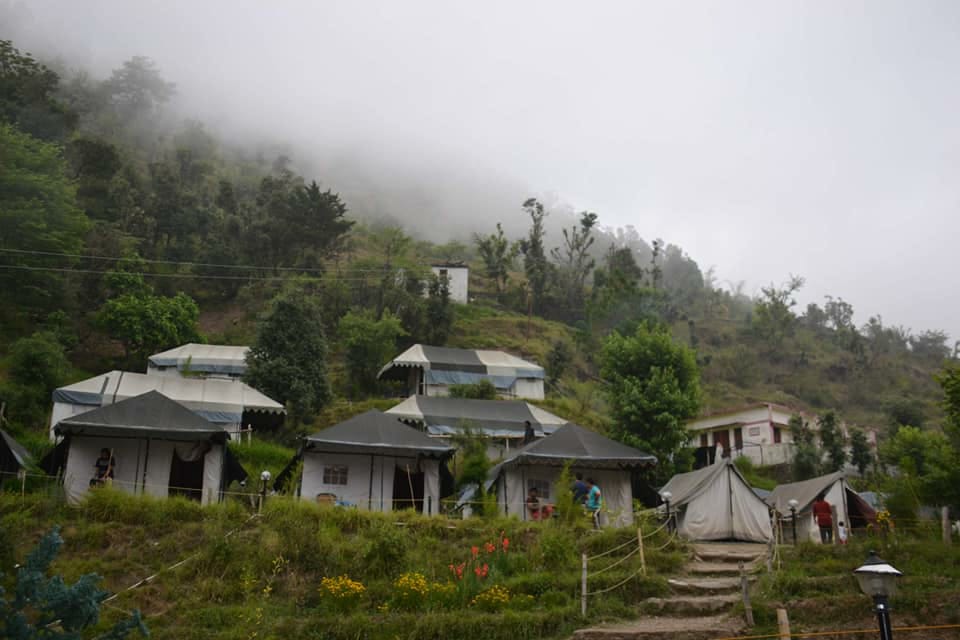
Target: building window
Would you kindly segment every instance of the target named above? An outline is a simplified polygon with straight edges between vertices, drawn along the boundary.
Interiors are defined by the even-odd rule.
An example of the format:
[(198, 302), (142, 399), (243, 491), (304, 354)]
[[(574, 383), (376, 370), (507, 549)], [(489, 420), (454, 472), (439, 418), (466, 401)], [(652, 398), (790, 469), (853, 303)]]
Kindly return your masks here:
[(736, 450), (741, 451), (743, 450), (743, 433), (742, 428), (738, 427), (734, 431), (734, 445)]
[(781, 429), (778, 427), (773, 427), (773, 442), (776, 444), (781, 443), (782, 434), (781, 433)]
[(330, 466), (325, 466), (323, 472), (323, 483), (327, 485), (347, 485), (348, 481), (348, 467), (344, 465), (332, 465)]
[(536, 489), (538, 493), (538, 497), (545, 500), (550, 500), (550, 484), (548, 481), (537, 479), (528, 479), (527, 484), (528, 493), (530, 489)]
[(448, 278), (448, 270), (446, 269), (439, 269), (439, 277), (442, 278)]
[(699, 438), (700, 442), (700, 447), (707, 447), (708, 445), (708, 435), (705, 433), (701, 433)]

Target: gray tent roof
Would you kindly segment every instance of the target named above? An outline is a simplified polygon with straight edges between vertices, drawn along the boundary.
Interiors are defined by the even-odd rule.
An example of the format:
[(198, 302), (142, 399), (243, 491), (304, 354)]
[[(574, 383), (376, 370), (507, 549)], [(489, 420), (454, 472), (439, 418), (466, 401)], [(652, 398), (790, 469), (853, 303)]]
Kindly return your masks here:
[(397, 417), (388, 415), (376, 410), (371, 410), (308, 437), (304, 447), (305, 451), (312, 451), (371, 454), (378, 455), (415, 454), (439, 458), (444, 458), (454, 454), (454, 449), (401, 422)]
[[(21, 469), (26, 469), (33, 461), (33, 457), (28, 451), (3, 429), (0, 429), (0, 449), (5, 448), (5, 451), (0, 450), (0, 462), (3, 462), (3, 467), (0, 471), (8, 471), (7, 466), (11, 467), (15, 466)], [(13, 471), (12, 467), (9, 471)]]
[(210, 438), (223, 439), (228, 437), (221, 427), (207, 420), (155, 390), (137, 396), (62, 420), (54, 427), (58, 435), (87, 435), (161, 438), (179, 440), (204, 440)]
[(508, 388), (518, 378), (544, 378), (544, 369), (540, 366), (502, 351), (490, 350), (463, 349), (416, 344), (399, 355), (381, 369), (377, 376), (386, 379), (407, 379), (407, 369), (414, 367), (420, 368), (427, 372), (431, 382), (439, 384), (474, 382), (481, 377), (490, 379), (501, 388)]
[(625, 469), (655, 465), (657, 461), (656, 457), (613, 440), (572, 423), (568, 423), (546, 438), (528, 444), (517, 450), (509, 457), (492, 468), (488, 474), (485, 486), (488, 490), (496, 481), (503, 469), (514, 465), (528, 464), (561, 465), (570, 460), (575, 464), (595, 468), (608, 468)]
[(715, 481), (717, 477), (729, 470), (733, 472), (750, 494), (755, 496), (752, 489), (729, 458), (724, 458), (710, 465), (694, 471), (675, 475), (659, 491), (661, 497), (666, 491), (672, 494), (670, 501), (672, 506), (679, 507), (689, 502)]
[(175, 367), (179, 370), (188, 370), (204, 373), (243, 374), (247, 369), (246, 357), (249, 350), (249, 346), (235, 346), (189, 343), (163, 352), (151, 355), (148, 359), (148, 367)]
[(826, 490), (836, 482), (845, 478), (843, 470), (804, 481), (778, 485), (772, 492), (766, 502), (778, 510), (781, 514), (788, 515), (790, 511), (788, 504), (789, 500), (794, 499), (799, 503), (797, 510), (802, 512), (809, 508), (818, 495)]
[(436, 435), (444, 435), (461, 432), (468, 428), (474, 429), (491, 437), (523, 437), (526, 421), (530, 421), (537, 435), (549, 435), (568, 422), (563, 419), (522, 400), (486, 400), (421, 396), (417, 395), (410, 397), (386, 412), (401, 419), (415, 421), (425, 424), (429, 433)]

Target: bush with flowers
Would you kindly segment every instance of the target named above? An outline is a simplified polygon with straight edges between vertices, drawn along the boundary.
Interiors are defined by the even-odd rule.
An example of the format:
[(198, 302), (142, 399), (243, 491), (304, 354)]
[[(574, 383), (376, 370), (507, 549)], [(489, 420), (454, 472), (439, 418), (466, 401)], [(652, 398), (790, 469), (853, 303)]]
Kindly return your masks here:
[(366, 592), (366, 587), (360, 582), (352, 579), (345, 575), (335, 577), (322, 577), (319, 589), (322, 603), (329, 609), (336, 612), (348, 612), (356, 608), (361, 602)]
[(471, 600), (470, 605), (484, 611), (491, 612), (496, 612), (507, 608), (510, 603), (511, 597), (510, 591), (505, 587), (498, 585), (494, 585), (481, 591)]

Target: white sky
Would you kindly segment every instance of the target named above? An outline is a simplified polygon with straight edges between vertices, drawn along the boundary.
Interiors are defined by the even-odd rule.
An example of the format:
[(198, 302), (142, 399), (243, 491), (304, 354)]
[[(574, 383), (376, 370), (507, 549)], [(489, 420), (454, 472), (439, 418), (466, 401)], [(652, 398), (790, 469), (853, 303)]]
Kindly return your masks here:
[(519, 204), (526, 195), (553, 193), (579, 209), (595, 210), (605, 226), (634, 225), (645, 239), (660, 237), (683, 247), (704, 269), (715, 264), (720, 280), (746, 281), (749, 294), (792, 273), (807, 277), (803, 303), (831, 294), (853, 303), (858, 324), (879, 312), (888, 324), (944, 329), (960, 338), (956, 247), (960, 229), (960, 82), (960, 2), (946, 1), (738, 2), (497, 2), (405, 1), (279, 2), (211, 0), (34, 0), (6, 5), (20, 8), (16, 35), (32, 47), (52, 47), (103, 73), (136, 54), (154, 57), (166, 77), (179, 83), (182, 107), (222, 130), (287, 141), (298, 159), (328, 185), (345, 193), (352, 208), (394, 214), (437, 237), (491, 229), (497, 220), (519, 222)]

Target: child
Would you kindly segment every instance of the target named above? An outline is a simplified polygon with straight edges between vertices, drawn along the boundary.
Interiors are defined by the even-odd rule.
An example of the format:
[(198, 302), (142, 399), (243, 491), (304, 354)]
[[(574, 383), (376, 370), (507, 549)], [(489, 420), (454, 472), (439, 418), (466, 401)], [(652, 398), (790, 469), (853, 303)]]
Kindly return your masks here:
[(843, 545), (847, 543), (847, 533), (844, 522), (839, 522), (837, 528), (837, 535), (839, 544)]

